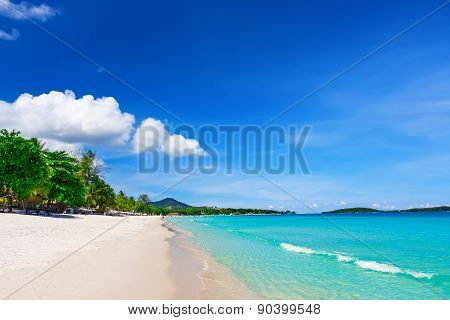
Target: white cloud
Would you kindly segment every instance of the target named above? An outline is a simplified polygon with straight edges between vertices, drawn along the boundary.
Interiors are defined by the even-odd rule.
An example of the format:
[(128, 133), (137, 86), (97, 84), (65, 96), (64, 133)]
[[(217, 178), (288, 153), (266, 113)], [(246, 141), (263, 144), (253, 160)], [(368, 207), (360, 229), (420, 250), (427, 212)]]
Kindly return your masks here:
[(122, 145), (128, 142), (135, 121), (133, 115), (122, 112), (117, 101), (111, 97), (94, 98), (90, 94), (77, 99), (74, 92), (68, 90), (64, 92), (52, 91), (50, 93), (33, 96), (27, 93), (20, 95), (16, 101), (12, 103), (0, 101), (0, 128), (20, 130), (27, 137), (34, 137), (66, 144), (97, 144)]
[(429, 208), (434, 206), (430, 203), (428, 202), (427, 202), (425, 204), (421, 204), (420, 207), (421, 208)]
[(12, 41), (16, 40), (19, 36), (20, 34), (18, 30), (14, 29), (9, 33), (5, 31), (0, 29), (0, 39), (6, 40), (8, 41)]
[(148, 150), (158, 149), (162, 146), (166, 132), (164, 124), (159, 120), (151, 118), (146, 118), (148, 119), (143, 120), (134, 135), (132, 142), (133, 149), (135, 153), (139, 153)]
[(151, 118), (148, 118), (144, 120), (136, 131), (132, 141), (133, 148), (134, 152), (138, 153), (150, 150), (160, 151), (174, 157), (178, 156), (193, 155), (206, 155), (205, 151), (200, 147), (199, 142), (193, 139), (189, 139), (177, 134), (170, 134), (165, 127), (163, 123), (159, 120)]
[(395, 210), (397, 206), (389, 204), (385, 203), (374, 203), (373, 202), (372, 207), (379, 210)]
[[(51, 91), (50, 93), (34, 96), (27, 93), (22, 94), (12, 103), (0, 100), (0, 128), (19, 131), (26, 137), (36, 137), (46, 142), (46, 147), (52, 150), (65, 150), (71, 152), (81, 149), (85, 145), (127, 146), (131, 143), (134, 151), (156, 150), (172, 156), (199, 155), (206, 155), (196, 140), (186, 138), (180, 135), (170, 134), (160, 120), (148, 118), (142, 122), (137, 131), (134, 126), (135, 117), (128, 113), (122, 112), (117, 101), (112, 97), (95, 98), (91, 95), (86, 95), (77, 99), (73, 91), (67, 90), (65, 92)], [(143, 141), (139, 147), (139, 133), (142, 133)], [(132, 139), (130, 140), (134, 131), (136, 131)]]
[(161, 150), (167, 154), (172, 156), (195, 155), (199, 155), (203, 156), (206, 155), (205, 151), (200, 147), (199, 142), (193, 139), (188, 139), (181, 135), (173, 134), (175, 135), (168, 135), (165, 140), (163, 145), (161, 146)]
[(17, 4), (14, 3), (9, 0), (0, 0), (0, 14), (7, 17), (18, 20), (23, 20), (27, 18), (36, 19), (44, 22), (58, 13), (57, 10), (45, 4), (35, 5), (29, 3), (24, 1)]
[(82, 149), (83, 145), (80, 143), (67, 143), (52, 139), (41, 139), (40, 138), (41, 142), (45, 143), (45, 149), (47, 149), (53, 151), (65, 151), (72, 155), (77, 155), (78, 151)]

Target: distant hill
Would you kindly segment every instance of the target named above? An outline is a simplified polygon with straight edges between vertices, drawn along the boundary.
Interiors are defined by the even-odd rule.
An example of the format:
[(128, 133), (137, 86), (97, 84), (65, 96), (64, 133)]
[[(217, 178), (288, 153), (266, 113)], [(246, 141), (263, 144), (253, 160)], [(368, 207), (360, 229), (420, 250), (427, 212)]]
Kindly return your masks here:
[(367, 208), (357, 207), (355, 208), (347, 208), (329, 211), (323, 212), (321, 213), (369, 213), (382, 212), (379, 210), (374, 209), (370, 208)]
[(347, 208), (330, 211), (326, 211), (321, 213), (367, 213), (390, 212), (450, 212), (450, 206), (438, 206), (440, 207), (420, 208), (416, 208), (401, 210), (389, 210), (389, 211), (373, 209), (371, 208), (363, 208), (359, 207), (355, 208)]
[(165, 199), (158, 201), (149, 203), (152, 205), (152, 206), (162, 208), (171, 208), (176, 209), (184, 208), (188, 208), (192, 207), (184, 203), (178, 201), (172, 198), (165, 198)]
[(400, 210), (400, 212), (450, 212), (450, 206), (441, 206), (437, 207), (421, 208), (416, 208), (404, 210)]

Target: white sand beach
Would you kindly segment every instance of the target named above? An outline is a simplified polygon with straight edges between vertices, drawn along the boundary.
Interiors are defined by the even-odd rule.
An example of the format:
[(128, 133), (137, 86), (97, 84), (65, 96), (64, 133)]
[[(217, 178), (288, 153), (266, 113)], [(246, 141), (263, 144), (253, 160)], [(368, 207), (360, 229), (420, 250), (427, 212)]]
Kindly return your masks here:
[(175, 241), (173, 232), (163, 226), (163, 221), (158, 217), (148, 217), (130, 216), (122, 217), (73, 215), (41, 216), (0, 213), (0, 298), (5, 299), (199, 299), (226, 299), (253, 298), (252, 293), (226, 271), (212, 261), (206, 262), (207, 256), (200, 256), (197, 250), (190, 250), (188, 244)]

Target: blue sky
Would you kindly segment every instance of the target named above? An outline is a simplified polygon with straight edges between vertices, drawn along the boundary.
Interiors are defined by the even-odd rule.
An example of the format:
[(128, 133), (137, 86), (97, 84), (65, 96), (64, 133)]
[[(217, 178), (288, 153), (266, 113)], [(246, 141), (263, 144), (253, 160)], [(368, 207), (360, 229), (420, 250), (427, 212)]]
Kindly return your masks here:
[[(167, 124), (167, 135), (181, 120), (197, 128), (203, 125), (261, 125), (393, 36), (441, 5), (445, 1), (286, 1), (282, 3), (271, 1), (82, 1), (34, 0), (22, 5), (17, 1), (0, 0), (0, 126), (5, 127), (15, 126), (23, 132), (64, 145), (95, 149), (109, 168), (108, 181), (116, 188), (134, 195), (145, 192), (154, 197), (181, 179), (183, 174), (138, 173), (136, 155), (126, 147), (141, 122), (149, 118), (157, 119)], [(430, 17), (325, 88), (275, 121), (281, 127), (310, 125), (313, 129), (304, 150), (311, 171), (311, 175), (295, 174), (268, 175), (276, 184), (319, 211), (347, 206), (370, 206), (389, 208), (450, 204), (450, 45), (449, 41), (450, 5)], [(269, 207), (308, 211), (300, 203), (259, 176), (224, 172), (224, 160), (221, 156), (216, 175), (193, 174), (159, 197), (171, 196), (190, 204), (242, 207)], [(25, 92), (36, 98), (52, 91), (62, 94), (41, 97), (38, 103), (46, 113), (30, 111), (35, 99), (13, 104)], [(94, 101), (83, 99), (83, 113), (68, 113), (81, 103), (79, 98), (92, 94)], [(102, 66), (135, 89), (131, 89), (97, 66)], [(170, 113), (166, 112), (141, 95), (136, 90), (151, 98)], [(95, 100), (104, 97), (113, 97), (117, 105), (109, 100)], [(195, 137), (186, 136), (184, 142), (193, 143)], [(224, 145), (218, 145), (219, 156), (224, 154)], [(66, 46), (48, 33), (52, 33), (71, 47)], [(63, 95), (64, 90), (72, 90), (74, 95)], [(205, 141), (200, 141), (197, 149), (204, 148)]]

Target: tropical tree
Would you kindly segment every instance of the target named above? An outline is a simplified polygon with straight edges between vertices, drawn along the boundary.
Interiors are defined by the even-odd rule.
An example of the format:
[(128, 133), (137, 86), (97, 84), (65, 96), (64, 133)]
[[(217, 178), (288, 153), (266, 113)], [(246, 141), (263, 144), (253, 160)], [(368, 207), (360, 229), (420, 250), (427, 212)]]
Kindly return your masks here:
[(83, 154), (79, 164), (79, 176), (86, 187), (86, 203), (90, 208), (94, 208), (102, 212), (106, 211), (106, 210), (115, 206), (116, 198), (114, 191), (103, 179), (103, 174), (106, 170), (102, 162), (96, 156), (95, 152), (89, 150)]
[(126, 195), (123, 191), (119, 191), (116, 197), (116, 208), (120, 211), (128, 211), (128, 199)]
[(143, 204), (146, 205), (150, 203), (150, 199), (148, 195), (149, 194), (142, 194), (138, 197), (138, 201)]
[(86, 185), (90, 185), (94, 180), (99, 178), (101, 179), (103, 178), (103, 174), (106, 170), (102, 161), (98, 159), (96, 153), (91, 150), (87, 150), (82, 156), (79, 165), (79, 175), (82, 179)]
[(131, 196), (127, 198), (127, 207), (129, 212), (134, 212), (136, 209), (137, 203), (133, 196)]
[(48, 175), (48, 168), (41, 150), (41, 146), (37, 139), (25, 139), (19, 136), (20, 132), (14, 131), (9, 132), (3, 128), (0, 132), (0, 184), (4, 192), (9, 199), (9, 211), (12, 212), (12, 200), (14, 195), (20, 200), (25, 201), (31, 194), (34, 189), (38, 188), (41, 183), (47, 179)]
[(49, 204), (54, 201), (63, 206), (76, 207), (81, 206), (85, 204), (86, 188), (79, 174), (79, 167), (78, 160), (70, 156), (65, 151), (59, 151), (53, 152), (49, 151), (45, 151), (45, 157), (49, 168), (48, 191), (47, 196)]
[(86, 198), (86, 202), (90, 208), (94, 208), (101, 212), (104, 212), (110, 208), (114, 207), (116, 197), (114, 191), (106, 182), (101, 179), (97, 177), (98, 178), (94, 178), (90, 185), (88, 187)]
[(141, 195), (138, 199), (137, 201), (131, 196), (128, 197), (123, 191), (119, 191), (119, 192), (116, 197), (116, 207), (119, 211), (130, 212), (144, 212), (142, 210), (150, 204), (149, 199), (147, 195)]

